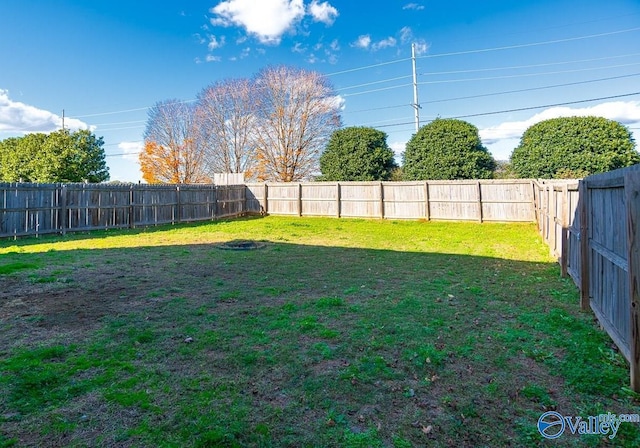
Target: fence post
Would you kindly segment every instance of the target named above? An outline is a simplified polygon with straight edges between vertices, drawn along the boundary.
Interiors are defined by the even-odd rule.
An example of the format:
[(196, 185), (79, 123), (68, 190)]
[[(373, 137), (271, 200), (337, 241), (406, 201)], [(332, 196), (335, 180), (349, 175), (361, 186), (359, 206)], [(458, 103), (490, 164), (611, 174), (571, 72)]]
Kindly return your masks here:
[(568, 216), (569, 212), (569, 205), (568, 203), (569, 199), (568, 184), (565, 183), (562, 190), (562, 212), (561, 223), (562, 227), (561, 242), (561, 277), (567, 277), (568, 259), (568, 229), (570, 217)]
[(218, 193), (219, 185), (214, 185), (212, 191), (213, 195), (212, 196), (213, 220), (216, 220), (218, 217)]
[(637, 172), (625, 174), (624, 183), (627, 218), (628, 252), (628, 271), (630, 302), (630, 337), (630, 378), (631, 388), (636, 392), (640, 392), (640, 272), (640, 178)]
[(134, 202), (134, 186), (130, 184), (129, 195), (129, 228), (133, 229), (134, 227), (135, 229), (135, 224), (134, 219), (135, 221)]
[(532, 205), (537, 228), (540, 233), (541, 229), (538, 207), (539, 209), (539, 185), (535, 179), (531, 179), (532, 195)]
[(265, 180), (264, 187), (263, 196), (264, 204), (263, 211), (264, 209), (264, 214), (267, 215), (268, 213), (268, 186), (266, 181)]
[(478, 208), (478, 218), (480, 223), (484, 222), (483, 221), (482, 199), (481, 184), (479, 180), (478, 180), (476, 185), (477, 185)]
[(590, 271), (589, 262), (590, 258), (589, 235), (589, 227), (588, 218), (589, 214), (588, 201), (589, 192), (586, 178), (580, 181), (579, 187), (580, 191), (579, 195), (580, 205), (580, 261), (581, 268), (580, 283), (580, 299), (581, 309), (586, 312), (590, 307)]
[(425, 181), (424, 193), (425, 195), (425, 219), (430, 222), (430, 211), (429, 190), (429, 185), (428, 181)]
[(557, 204), (555, 187), (554, 183), (550, 185), (549, 212), (549, 244), (551, 249), (551, 253), (553, 257), (557, 259), (558, 255), (556, 248), (557, 241), (556, 234), (557, 225), (556, 220), (557, 216)]
[(385, 215), (384, 211), (385, 206), (384, 201), (384, 187), (383, 182), (379, 182), (380, 194), (380, 218), (384, 220)]
[(548, 184), (543, 184), (540, 193), (540, 201), (539, 212), (541, 224), (541, 233), (545, 242), (549, 245), (548, 232), (547, 230), (548, 226), (548, 201), (549, 197), (548, 192)]
[(65, 184), (62, 184), (60, 190), (60, 207), (59, 211), (60, 215), (59, 214), (61, 232), (62, 236), (66, 235), (67, 223), (67, 188)]
[(302, 216), (302, 184), (300, 181), (298, 184), (298, 216)]
[(336, 209), (337, 217), (340, 218), (341, 216), (341, 186), (340, 182), (336, 182)]
[(180, 185), (176, 185), (176, 206), (175, 221), (178, 223), (182, 222), (181, 221), (181, 204), (180, 189)]
[(249, 209), (247, 203), (247, 190), (246, 185), (244, 185), (243, 192), (243, 199), (241, 203), (241, 216), (246, 216), (248, 213)]

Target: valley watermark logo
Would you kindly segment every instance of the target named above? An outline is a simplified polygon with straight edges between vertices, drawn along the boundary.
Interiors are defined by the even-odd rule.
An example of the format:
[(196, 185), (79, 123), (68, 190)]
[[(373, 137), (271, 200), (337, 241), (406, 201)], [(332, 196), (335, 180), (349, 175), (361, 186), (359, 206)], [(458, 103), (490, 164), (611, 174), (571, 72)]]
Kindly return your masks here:
[(543, 413), (538, 420), (537, 425), (538, 430), (542, 436), (548, 439), (555, 439), (563, 435), (567, 429), (573, 434), (586, 435), (586, 434), (607, 435), (609, 439), (615, 438), (621, 424), (629, 422), (634, 423), (640, 423), (640, 415), (636, 414), (620, 414), (618, 415), (610, 413), (584, 418), (580, 416), (566, 416), (554, 411), (551, 411)]

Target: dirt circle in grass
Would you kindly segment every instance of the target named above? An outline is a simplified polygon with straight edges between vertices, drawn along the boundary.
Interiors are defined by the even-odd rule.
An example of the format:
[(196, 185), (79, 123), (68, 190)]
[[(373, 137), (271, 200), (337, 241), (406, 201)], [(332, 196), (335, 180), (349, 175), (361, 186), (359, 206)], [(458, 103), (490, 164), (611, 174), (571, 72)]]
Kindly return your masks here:
[(265, 247), (265, 244), (263, 243), (251, 240), (233, 240), (218, 244), (217, 247), (224, 250), (252, 250), (259, 249)]

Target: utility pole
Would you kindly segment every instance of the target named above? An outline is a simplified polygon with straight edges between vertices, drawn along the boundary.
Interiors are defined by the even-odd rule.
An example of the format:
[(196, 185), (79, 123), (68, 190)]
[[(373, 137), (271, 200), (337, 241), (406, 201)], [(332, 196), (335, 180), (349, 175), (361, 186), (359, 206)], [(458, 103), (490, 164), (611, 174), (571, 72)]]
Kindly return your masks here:
[(417, 134), (420, 125), (419, 112), (420, 106), (418, 98), (418, 90), (417, 77), (416, 66), (415, 43), (412, 43), (412, 57), (413, 79), (413, 98), (414, 96), (412, 107), (414, 108), (415, 130)]
[(65, 122), (64, 124), (65, 118), (65, 112), (63, 108), (62, 113), (62, 128), (63, 132), (65, 128)]

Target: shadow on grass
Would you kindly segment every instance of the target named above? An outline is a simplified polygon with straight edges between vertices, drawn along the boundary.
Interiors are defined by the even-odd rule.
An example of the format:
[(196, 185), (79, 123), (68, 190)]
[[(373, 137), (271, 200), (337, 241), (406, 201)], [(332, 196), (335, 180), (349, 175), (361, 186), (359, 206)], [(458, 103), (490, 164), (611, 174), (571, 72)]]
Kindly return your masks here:
[[(637, 402), (622, 393), (628, 379), (627, 365), (588, 315), (578, 313), (578, 294), (570, 281), (559, 278), (557, 265), (465, 255), (331, 247), (270, 242), (259, 251), (224, 251), (211, 244), (6, 254), (2, 263), (29, 266), (1, 277), (0, 301), (0, 445), (85, 444), (135, 446), (507, 446), (538, 446), (543, 440), (536, 427), (538, 417), (548, 409), (567, 415), (638, 412)], [(639, 445), (640, 433), (636, 425), (626, 422), (610, 444)], [(601, 445), (604, 436), (565, 435), (555, 442), (561, 446)]]

